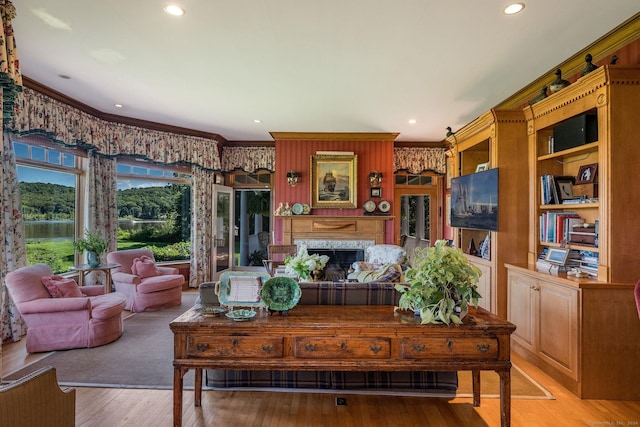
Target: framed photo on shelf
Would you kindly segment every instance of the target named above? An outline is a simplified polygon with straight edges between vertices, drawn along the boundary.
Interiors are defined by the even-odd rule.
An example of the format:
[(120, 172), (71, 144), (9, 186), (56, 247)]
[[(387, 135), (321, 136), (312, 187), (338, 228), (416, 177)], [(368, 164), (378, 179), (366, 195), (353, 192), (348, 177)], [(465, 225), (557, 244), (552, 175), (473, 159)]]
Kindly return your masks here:
[(357, 155), (320, 155), (316, 154), (311, 156), (311, 208), (357, 208)]
[(481, 163), (477, 165), (475, 172), (481, 172), (485, 171), (489, 169), (489, 162), (484, 162), (486, 163)]
[(573, 185), (575, 181), (575, 178), (571, 176), (555, 176), (554, 180), (556, 188), (557, 198), (558, 198), (557, 202), (561, 203), (565, 200), (569, 200), (574, 198), (573, 191)]
[(588, 184), (596, 182), (597, 175), (598, 163), (594, 163), (592, 164), (588, 164), (580, 166), (578, 174), (576, 178), (575, 184)]
[(370, 190), (370, 197), (373, 198), (378, 198), (382, 197), (382, 188), (378, 187), (372, 187)]
[(564, 266), (568, 257), (569, 253), (569, 248), (549, 248), (545, 259), (550, 263), (561, 266)]

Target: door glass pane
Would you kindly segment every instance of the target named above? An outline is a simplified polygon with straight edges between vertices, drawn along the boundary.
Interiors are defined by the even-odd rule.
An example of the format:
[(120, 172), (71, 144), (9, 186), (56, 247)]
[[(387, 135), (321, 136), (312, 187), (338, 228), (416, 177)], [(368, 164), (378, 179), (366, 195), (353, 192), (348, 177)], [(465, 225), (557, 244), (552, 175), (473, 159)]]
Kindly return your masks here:
[(238, 261), (236, 265), (243, 266), (262, 266), (262, 260), (267, 258), (267, 246), (270, 240), (270, 197), (271, 193), (269, 189), (235, 189), (235, 227), (237, 231), (235, 237), (235, 248)]
[(401, 235), (412, 236), (420, 239), (429, 240), (430, 236), (430, 195), (403, 195), (401, 198)]
[(216, 273), (229, 268), (231, 259), (230, 254), (230, 246), (229, 236), (231, 224), (230, 211), (230, 193), (217, 191), (216, 200), (216, 220), (215, 241)]

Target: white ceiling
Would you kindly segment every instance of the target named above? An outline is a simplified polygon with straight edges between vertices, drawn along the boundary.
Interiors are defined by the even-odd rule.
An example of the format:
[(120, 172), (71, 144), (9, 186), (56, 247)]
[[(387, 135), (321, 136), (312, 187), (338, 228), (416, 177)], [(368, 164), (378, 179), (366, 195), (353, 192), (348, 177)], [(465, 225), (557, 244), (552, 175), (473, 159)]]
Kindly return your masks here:
[[(638, 0), (528, 0), (523, 13), (509, 17), (501, 12), (509, 0), (180, 0), (187, 13), (179, 19), (163, 13), (164, 0), (12, 0), (18, 12), (14, 25), (23, 75), (105, 113), (114, 114), (219, 134), (230, 141), (271, 141), (270, 132), (399, 132), (398, 141), (442, 141), (448, 125), (456, 130), (549, 71), (640, 11)], [(47, 24), (39, 15), (55, 18)]]

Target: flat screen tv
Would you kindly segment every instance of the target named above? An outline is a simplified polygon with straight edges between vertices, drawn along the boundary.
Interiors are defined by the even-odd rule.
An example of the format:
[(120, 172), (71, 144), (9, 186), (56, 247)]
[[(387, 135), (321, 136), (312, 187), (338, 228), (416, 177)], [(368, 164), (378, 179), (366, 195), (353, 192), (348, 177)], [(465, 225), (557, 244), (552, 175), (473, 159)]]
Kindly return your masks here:
[(452, 178), (451, 183), (451, 201), (450, 222), (452, 227), (498, 231), (498, 167), (484, 171)]

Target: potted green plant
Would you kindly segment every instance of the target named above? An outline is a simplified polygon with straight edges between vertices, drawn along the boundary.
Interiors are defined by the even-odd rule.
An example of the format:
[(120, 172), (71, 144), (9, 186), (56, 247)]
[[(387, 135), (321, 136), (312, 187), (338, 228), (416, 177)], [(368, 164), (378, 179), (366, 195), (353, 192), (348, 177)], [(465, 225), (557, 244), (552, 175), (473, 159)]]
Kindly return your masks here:
[(87, 252), (87, 256), (88, 264), (92, 267), (97, 267), (100, 263), (100, 256), (107, 251), (107, 243), (100, 233), (96, 231), (92, 232), (88, 230), (85, 230), (85, 237), (75, 240), (73, 244), (74, 249), (80, 252), (85, 251)]
[(412, 310), (421, 317), (421, 323), (425, 324), (430, 323), (460, 324), (469, 304), (477, 305), (480, 295), (477, 290), (477, 285), (481, 272), (478, 268), (471, 263), (460, 249), (448, 246), (446, 240), (438, 240), (433, 247), (417, 248), (410, 267), (405, 273), (405, 283), (396, 285), (396, 290), (402, 293), (398, 305), (402, 309)]

